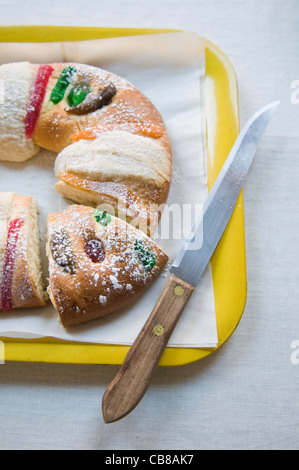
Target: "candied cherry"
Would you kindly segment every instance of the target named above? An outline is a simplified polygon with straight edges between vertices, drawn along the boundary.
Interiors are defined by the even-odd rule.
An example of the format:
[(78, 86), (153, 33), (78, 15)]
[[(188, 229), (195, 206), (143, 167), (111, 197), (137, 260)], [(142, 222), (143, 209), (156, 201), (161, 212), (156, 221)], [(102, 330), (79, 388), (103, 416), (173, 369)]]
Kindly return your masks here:
[(103, 244), (100, 240), (96, 239), (92, 239), (92, 240), (87, 241), (84, 246), (84, 250), (86, 254), (91, 260), (94, 263), (99, 263), (103, 261), (105, 259), (106, 255), (103, 245)]

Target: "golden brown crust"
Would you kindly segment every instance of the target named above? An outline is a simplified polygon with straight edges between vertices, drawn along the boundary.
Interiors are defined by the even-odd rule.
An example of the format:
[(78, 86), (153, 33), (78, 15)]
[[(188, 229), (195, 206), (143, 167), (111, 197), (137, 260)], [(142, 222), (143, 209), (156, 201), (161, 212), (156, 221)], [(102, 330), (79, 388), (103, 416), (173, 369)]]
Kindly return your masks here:
[[(105, 133), (124, 129), (130, 134), (139, 133), (155, 144), (160, 146), (165, 154), (165, 161), (161, 163), (167, 171), (167, 177), (162, 186), (156, 184), (146, 183), (136, 177), (122, 177), (112, 179), (104, 175), (96, 177), (95, 181), (113, 181), (123, 183), (138, 194), (141, 199), (148, 207), (152, 204), (160, 205), (166, 203), (171, 183), (171, 170), (172, 160), (171, 145), (164, 122), (159, 112), (147, 97), (124, 79), (112, 73), (94, 67), (81, 64), (52, 64), (54, 71), (49, 81), (39, 118), (33, 136), (34, 142), (41, 147), (59, 153), (74, 143), (74, 136), (84, 133), (96, 128)], [(117, 91), (110, 104), (97, 111), (81, 116), (77, 116), (66, 111), (67, 105), (67, 92), (60, 103), (54, 105), (50, 100), (51, 92), (57, 81), (62, 71), (66, 66), (73, 66), (77, 69), (76, 81), (87, 84), (94, 91), (111, 83), (116, 87)], [(142, 126), (152, 126), (160, 131), (156, 135), (150, 133), (143, 133)], [(89, 156), (89, 149), (86, 145), (86, 160)], [(93, 180), (95, 176), (91, 174), (86, 178)], [(77, 176), (86, 176), (78, 173)]]
[[(160, 127), (163, 134), (159, 139), (159, 143), (171, 154), (171, 146), (163, 120), (160, 114), (153, 104), (135, 87), (120, 77), (116, 75), (98, 68), (82, 64), (64, 63), (51, 64), (54, 70), (49, 82), (41, 111), (33, 136), (35, 143), (41, 147), (54, 152), (59, 153), (67, 146), (73, 143), (73, 135), (80, 131), (97, 127), (105, 129), (105, 126), (132, 123), (151, 123)], [(106, 106), (99, 110), (82, 116), (76, 116), (65, 111), (68, 104), (65, 97), (60, 103), (54, 104), (50, 102), (50, 98), (51, 92), (57, 81), (62, 70), (68, 66), (75, 66), (78, 72), (77, 77), (78, 81), (83, 80), (91, 86), (92, 90), (96, 90), (99, 87), (103, 87), (108, 83), (112, 82), (117, 88), (117, 94), (112, 100), (112, 105)]]
[(141, 200), (134, 191), (130, 190), (127, 186), (117, 183), (108, 182), (104, 183), (87, 180), (76, 176), (62, 170), (59, 174), (59, 180), (54, 187), (60, 194), (70, 199), (79, 204), (87, 205), (95, 208), (100, 206), (111, 215), (116, 216), (125, 220), (146, 233), (149, 236), (153, 235), (158, 223), (158, 219)]
[[(59, 314), (62, 325), (66, 327), (89, 321), (115, 311), (131, 302), (144, 291), (163, 270), (168, 260), (167, 255), (149, 238), (143, 233), (120, 219), (112, 217), (105, 226), (96, 221), (94, 209), (85, 206), (73, 205), (64, 211), (49, 215), (48, 222), (48, 243), (47, 248), (50, 272), (49, 293), (52, 302)], [(86, 244), (96, 240), (103, 245), (104, 259), (95, 263), (86, 253)]]
[[(55, 163), (55, 172), (58, 178), (61, 172), (67, 173), (81, 179), (102, 183), (114, 182), (125, 186), (134, 192), (151, 213), (158, 212), (162, 209), (158, 206), (166, 203), (170, 187), (171, 173), (171, 163), (168, 155), (162, 147), (153, 139), (121, 131), (113, 131), (100, 134), (96, 139), (88, 141), (78, 141), (64, 149), (58, 156)], [(82, 199), (82, 203), (89, 204), (89, 199), (86, 192), (86, 200)], [(72, 200), (73, 191), (69, 191), (69, 194), (63, 193)], [(67, 191), (69, 187), (62, 188)]]

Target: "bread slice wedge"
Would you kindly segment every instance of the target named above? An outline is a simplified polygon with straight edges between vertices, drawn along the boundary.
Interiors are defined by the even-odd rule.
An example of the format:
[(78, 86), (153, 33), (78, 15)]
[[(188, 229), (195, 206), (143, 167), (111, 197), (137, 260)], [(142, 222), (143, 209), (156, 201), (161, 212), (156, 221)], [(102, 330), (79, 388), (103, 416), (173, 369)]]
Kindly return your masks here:
[(9, 311), (16, 309), (45, 306), (47, 302), (48, 297), (42, 272), (38, 218), (38, 206), (36, 200), (30, 196), (20, 196), (12, 192), (6, 193), (0, 192), (0, 310)]

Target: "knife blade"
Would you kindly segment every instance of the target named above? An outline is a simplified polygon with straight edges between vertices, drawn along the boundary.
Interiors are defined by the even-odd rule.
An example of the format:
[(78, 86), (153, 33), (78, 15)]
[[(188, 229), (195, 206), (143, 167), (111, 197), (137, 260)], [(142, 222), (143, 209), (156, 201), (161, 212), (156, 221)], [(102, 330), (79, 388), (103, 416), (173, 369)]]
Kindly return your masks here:
[(208, 264), (230, 219), (260, 141), (280, 102), (273, 102), (255, 113), (243, 128), (223, 166), (204, 204), (202, 214), (196, 219), (188, 237), (184, 241), (176, 258), (169, 270), (170, 274), (167, 284), (146, 322), (127, 354), (119, 371), (107, 388), (102, 399), (102, 410), (104, 421), (108, 423), (115, 422), (129, 414), (137, 405), (144, 395), (150, 383), (151, 378), (172, 333), (185, 307)]
[(195, 222), (188, 237), (184, 241), (183, 245), (170, 269), (170, 273), (194, 286), (198, 283), (216, 247), (231, 216), (238, 198), (246, 176), (254, 157), (259, 143), (266, 128), (277, 108), (279, 102), (274, 102), (263, 108), (252, 116), (239, 135), (216, 180), (203, 207), (202, 213)]

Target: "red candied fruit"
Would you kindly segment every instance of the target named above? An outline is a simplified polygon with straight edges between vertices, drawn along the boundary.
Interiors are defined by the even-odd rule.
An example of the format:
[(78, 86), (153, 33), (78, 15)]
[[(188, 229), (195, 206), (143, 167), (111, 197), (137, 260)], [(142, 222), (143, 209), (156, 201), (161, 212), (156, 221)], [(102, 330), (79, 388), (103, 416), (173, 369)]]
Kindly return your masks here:
[(45, 95), (48, 82), (54, 70), (50, 65), (41, 65), (38, 69), (34, 87), (31, 92), (25, 120), (25, 125), (27, 138), (30, 139), (34, 131), (40, 112)]
[(85, 243), (84, 248), (86, 255), (90, 258), (93, 263), (99, 263), (105, 260), (106, 254), (103, 245), (101, 241), (97, 239), (92, 239)]
[(17, 243), (19, 236), (20, 230), (24, 223), (24, 221), (20, 219), (14, 219), (9, 223), (8, 227), (8, 231), (7, 242), (4, 260), (4, 266), (1, 285), (1, 306), (2, 310), (7, 311), (12, 311), (12, 292), (11, 292), (14, 269), (16, 254), (16, 249)]

